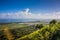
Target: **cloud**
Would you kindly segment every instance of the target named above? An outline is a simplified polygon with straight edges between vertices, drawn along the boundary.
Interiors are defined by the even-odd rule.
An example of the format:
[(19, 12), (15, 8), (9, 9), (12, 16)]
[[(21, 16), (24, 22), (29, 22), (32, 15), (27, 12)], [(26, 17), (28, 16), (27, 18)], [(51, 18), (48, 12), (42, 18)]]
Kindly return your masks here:
[(15, 13), (16, 12), (12, 13), (0, 13), (0, 19), (60, 19), (60, 12), (48, 13), (34, 13), (36, 14), (28, 12), (31, 10), (28, 8), (27, 8), (23, 11), (19, 11)]

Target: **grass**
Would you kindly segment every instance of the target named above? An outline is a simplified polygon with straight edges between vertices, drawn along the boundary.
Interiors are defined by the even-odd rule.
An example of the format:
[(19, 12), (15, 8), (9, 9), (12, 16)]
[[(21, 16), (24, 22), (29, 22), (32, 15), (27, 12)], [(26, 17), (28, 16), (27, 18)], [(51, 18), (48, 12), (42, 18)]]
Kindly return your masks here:
[[(52, 24), (51, 26), (50, 24), (45, 24), (43, 25), (44, 27), (41, 28), (38, 28), (33, 25), (31, 26), (26, 24), (17, 24), (18, 23), (8, 24), (9, 25), (5, 24), (5, 25), (0, 25), (1, 28), (0, 28), (0, 40), (60, 40), (60, 22), (57, 22), (56, 24)], [(2, 30), (1, 30), (2, 29)]]
[[(13, 24), (5, 24), (5, 25), (0, 25), (0, 32), (3, 32), (0, 34), (1, 36), (0, 37), (2, 40), (6, 39), (7, 40), (10, 37), (9, 35), (11, 35), (12, 34), (14, 36), (14, 40), (19, 38), (23, 36), (32, 33), (34, 31), (37, 30), (34, 26), (31, 26), (26, 24), (16, 24), (16, 23), (13, 23)], [(4, 30), (4, 29), (7, 29), (7, 30)], [(5, 34), (7, 35), (5, 36)], [(3, 38), (1, 38), (3, 36)], [(10, 34), (10, 33), (12, 33)], [(9, 36), (7, 37), (7, 36)], [(5, 33), (6, 32), (6, 33)], [(13, 37), (12, 37), (13, 38)]]
[(43, 28), (39, 29), (36, 31), (30, 34), (24, 36), (16, 40), (60, 40), (60, 23), (58, 23), (52, 26), (48, 25), (45, 25)]

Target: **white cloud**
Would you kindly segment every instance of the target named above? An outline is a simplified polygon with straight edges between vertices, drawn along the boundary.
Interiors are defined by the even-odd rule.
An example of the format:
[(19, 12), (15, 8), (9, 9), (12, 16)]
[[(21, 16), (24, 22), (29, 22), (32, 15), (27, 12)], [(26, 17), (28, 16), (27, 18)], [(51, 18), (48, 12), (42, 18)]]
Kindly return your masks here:
[(43, 13), (45, 14), (40, 13), (36, 13), (36, 14), (28, 12), (31, 10), (28, 8), (23, 11), (19, 11), (15, 13), (4, 13), (0, 14), (0, 19), (60, 19), (60, 12), (56, 12), (49, 14), (51, 13)]

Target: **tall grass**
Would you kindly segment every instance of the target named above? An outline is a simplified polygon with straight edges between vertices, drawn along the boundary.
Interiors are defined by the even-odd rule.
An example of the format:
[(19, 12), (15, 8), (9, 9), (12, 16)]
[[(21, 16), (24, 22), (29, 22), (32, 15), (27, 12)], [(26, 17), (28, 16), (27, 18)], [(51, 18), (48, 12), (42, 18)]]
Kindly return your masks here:
[(26, 35), (16, 40), (60, 40), (60, 23), (58, 21), (58, 23), (51, 25), (46, 25), (42, 28), (28, 35)]

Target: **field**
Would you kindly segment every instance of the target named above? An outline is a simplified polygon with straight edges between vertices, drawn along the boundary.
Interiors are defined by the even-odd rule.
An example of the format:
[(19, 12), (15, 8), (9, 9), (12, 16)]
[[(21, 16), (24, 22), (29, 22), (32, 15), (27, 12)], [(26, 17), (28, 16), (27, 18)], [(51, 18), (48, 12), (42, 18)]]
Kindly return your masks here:
[[(14, 37), (14, 40), (23, 36), (31, 33), (36, 30), (38, 29), (36, 28), (32, 25), (27, 24), (23, 23), (10, 23), (8, 24), (0, 24), (0, 40), (9, 40), (8, 37), (5, 37), (5, 35), (9, 34), (8, 36), (11, 35), (15, 36)], [(10, 33), (11, 33), (12, 34), (10, 34)], [(2, 38), (2, 36), (3, 36), (3, 37)], [(10, 38), (10, 37), (9, 36), (9, 38)]]
[(58, 22), (54, 20), (53, 19), (50, 23), (49, 21), (49, 24), (45, 23), (40, 24), (42, 23), (29, 23), (31, 24), (27, 23), (12, 23), (4, 24), (0, 24), (0, 40), (60, 40), (60, 22)]

